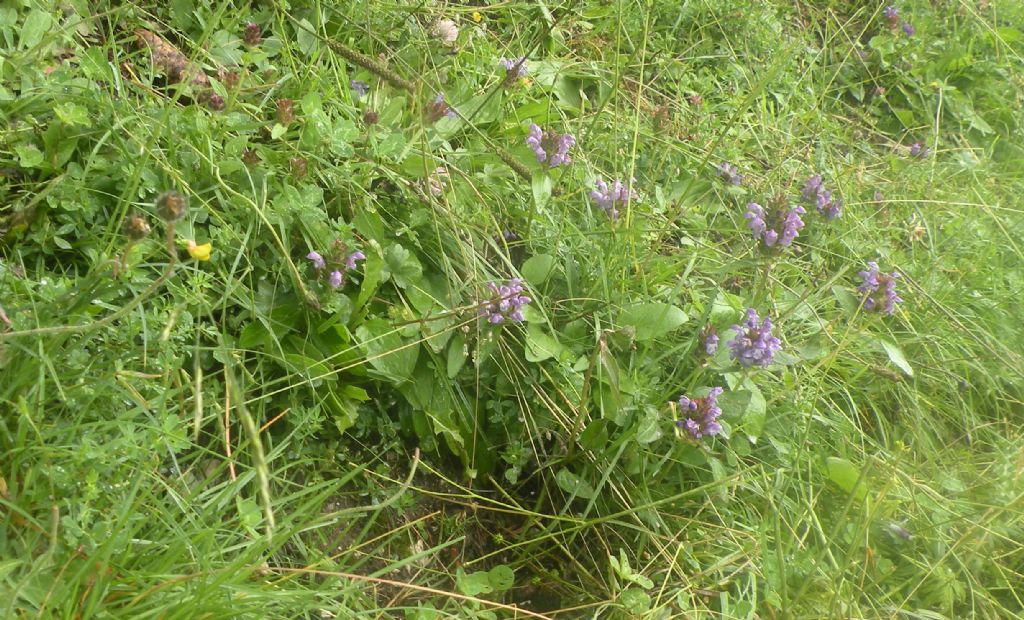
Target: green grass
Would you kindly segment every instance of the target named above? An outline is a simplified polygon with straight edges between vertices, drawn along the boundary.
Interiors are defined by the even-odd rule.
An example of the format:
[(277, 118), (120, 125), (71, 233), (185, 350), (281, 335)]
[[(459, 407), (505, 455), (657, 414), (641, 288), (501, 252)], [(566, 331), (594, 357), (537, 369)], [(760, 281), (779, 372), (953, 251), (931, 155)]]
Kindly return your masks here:
[[(849, 1), (398, 3), (45, 3), (28, 0), (0, 10), (0, 309), (0, 618), (513, 618), (1024, 618), (1024, 334), (1017, 312), (1024, 279), (1023, 7), (1010, 0), (899, 3), (916, 35), (889, 26), (880, 5)], [(758, 249), (744, 218), (747, 202), (795, 201), (812, 173), (843, 198), (843, 216), (829, 222), (810, 205), (796, 243), (780, 253)], [(742, 369), (730, 359), (727, 343), (748, 306), (773, 319), (783, 350), (769, 368)], [(494, 328), (476, 315), (488, 282), (524, 277), (531, 299), (524, 321)], [(679, 395), (699, 396), (720, 385), (723, 433), (697, 442), (675, 425)], [(891, 316), (866, 310), (856, 288), (869, 260), (895, 273), (902, 302)], [(547, 169), (524, 144), (531, 122), (576, 136), (572, 165)], [(632, 180), (638, 194), (613, 221), (587, 197), (597, 178)], [(188, 198), (188, 211), (174, 224), (161, 219), (158, 196), (169, 190)], [(335, 291), (325, 275), (357, 249), (367, 256)], [(527, 80), (506, 80), (498, 58), (529, 56)], [(709, 325), (722, 337), (718, 353), (704, 356), (700, 333)], [(717, 177), (721, 162), (736, 163), (745, 179), (736, 187)], [(131, 243), (125, 223), (143, 216), (152, 233)], [(442, 19), (457, 20), (458, 39), (447, 46), (436, 33)], [(163, 37), (155, 64), (137, 29)], [(190, 256), (187, 241), (213, 244), (209, 261)], [(319, 273), (305, 256), (313, 249), (336, 263)], [(439, 92), (458, 112), (452, 119), (430, 106)], [(242, 41), (247, 22), (258, 23), (261, 41)], [(168, 57), (185, 69), (184, 82), (169, 76)], [(932, 149), (923, 159), (908, 154), (915, 140)], [(358, 97), (349, 80), (366, 81), (369, 95)]]

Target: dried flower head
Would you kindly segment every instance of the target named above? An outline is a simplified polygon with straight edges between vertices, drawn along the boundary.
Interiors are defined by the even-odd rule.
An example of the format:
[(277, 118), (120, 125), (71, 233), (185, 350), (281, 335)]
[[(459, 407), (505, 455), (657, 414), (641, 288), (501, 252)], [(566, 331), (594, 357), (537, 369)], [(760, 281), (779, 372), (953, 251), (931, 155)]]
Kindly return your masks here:
[(287, 125), (295, 120), (294, 103), (292, 99), (277, 99), (276, 106), (276, 121), (282, 125)]
[(439, 42), (446, 46), (453, 46), (458, 38), (459, 32), (457, 25), (452, 19), (438, 19), (432, 26), (430, 32)]
[(698, 440), (706, 436), (714, 436), (721, 432), (722, 427), (717, 421), (722, 412), (717, 403), (717, 398), (725, 391), (720, 387), (713, 387), (706, 397), (692, 399), (684, 395), (679, 396), (678, 402), (681, 417), (676, 423), (677, 427), (686, 430), (693, 438)]
[(308, 163), (306, 159), (300, 156), (296, 156), (289, 159), (290, 166), (292, 175), (299, 180), (303, 179), (308, 174)]
[(538, 162), (547, 162), (550, 168), (573, 163), (568, 154), (569, 149), (576, 144), (575, 138), (570, 134), (559, 134), (553, 130), (543, 131), (540, 126), (532, 123), (526, 142), (535, 154)]
[(772, 335), (772, 323), (767, 317), (759, 324), (759, 316), (755, 309), (749, 308), (747, 312), (747, 319), (742, 325), (733, 325), (732, 329), (736, 334), (735, 338), (728, 343), (731, 357), (742, 366), (746, 367), (757, 366), (766, 367), (771, 363), (775, 355), (781, 348), (781, 341)]
[(167, 222), (173, 222), (179, 220), (186, 214), (188, 207), (187, 197), (174, 190), (170, 190), (161, 194), (156, 200), (155, 205), (158, 215)]
[(883, 16), (892, 24), (898, 21), (899, 17), (899, 12), (897, 7), (891, 5), (886, 7), (883, 11)]
[(367, 110), (364, 114), (362, 119), (365, 125), (372, 126), (370, 125), (375, 125), (380, 121), (379, 115), (376, 111), (372, 110)]
[(244, 149), (241, 157), (244, 164), (248, 166), (254, 166), (260, 163), (260, 158), (256, 151), (252, 149)]
[(222, 111), (225, 107), (225, 101), (221, 96), (211, 92), (202, 97), (205, 101), (206, 106), (211, 110), (216, 111)]
[(858, 286), (858, 290), (866, 296), (862, 307), (867, 311), (883, 311), (887, 314), (892, 314), (895, 308), (895, 304), (904, 301), (898, 295), (896, 289), (896, 280), (899, 274), (895, 272), (888, 274), (881, 273), (876, 262), (870, 261), (867, 270), (859, 272), (858, 276), (862, 279), (862, 283)]
[(251, 46), (259, 45), (262, 40), (262, 30), (260, 26), (253, 22), (248, 22), (245, 26), (243, 35), (243, 39), (246, 45)]
[(133, 241), (138, 241), (148, 236), (151, 231), (151, 227), (144, 215), (135, 213), (128, 216), (123, 225), (123, 233)]

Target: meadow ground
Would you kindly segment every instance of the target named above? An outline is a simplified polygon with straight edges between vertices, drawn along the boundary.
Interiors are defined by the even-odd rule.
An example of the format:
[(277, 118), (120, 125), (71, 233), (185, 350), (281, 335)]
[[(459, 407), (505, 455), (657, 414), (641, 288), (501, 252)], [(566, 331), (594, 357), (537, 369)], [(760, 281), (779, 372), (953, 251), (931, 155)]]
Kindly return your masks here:
[(0, 511), (0, 618), (1024, 618), (1024, 330), (1019, 299), (1024, 283), (1024, 5), (1016, 0), (791, 1), (761, 0), (422, 2), (15, 0), (0, 9)]

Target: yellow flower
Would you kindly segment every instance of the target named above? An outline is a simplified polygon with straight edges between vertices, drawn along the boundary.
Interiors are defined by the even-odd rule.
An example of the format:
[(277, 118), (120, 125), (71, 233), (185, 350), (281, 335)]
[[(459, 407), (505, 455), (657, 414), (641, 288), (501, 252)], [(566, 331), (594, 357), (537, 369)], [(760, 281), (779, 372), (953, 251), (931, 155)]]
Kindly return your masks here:
[(474, 11), (471, 15), (472, 20), (477, 23), (480, 23), (483, 19), (481, 14), (477, 11)]
[(212, 249), (212, 243), (208, 242), (200, 245), (198, 245), (192, 240), (187, 241), (187, 251), (193, 259), (200, 261), (209, 261)]

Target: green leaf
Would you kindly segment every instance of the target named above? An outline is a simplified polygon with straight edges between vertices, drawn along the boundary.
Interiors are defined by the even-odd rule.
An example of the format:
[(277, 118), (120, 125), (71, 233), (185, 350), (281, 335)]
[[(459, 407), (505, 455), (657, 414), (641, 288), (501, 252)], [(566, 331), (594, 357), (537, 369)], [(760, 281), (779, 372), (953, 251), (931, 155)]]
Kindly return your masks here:
[(914, 372), (901, 349), (897, 345), (885, 340), (878, 340), (892, 362), (909, 377), (913, 377)]
[(422, 276), (422, 267), (416, 256), (399, 244), (394, 244), (385, 252), (382, 273), (382, 283), (391, 280), (398, 286), (402, 288), (418, 283)]
[(468, 358), (468, 353), (466, 349), (466, 337), (461, 333), (456, 333), (449, 342), (447, 354), (447, 375), (449, 379), (454, 378), (461, 370), (464, 366)]
[(634, 305), (623, 310), (619, 317), (618, 322), (619, 326), (632, 326), (635, 330), (635, 337), (637, 341), (649, 341), (662, 337), (679, 327), (687, 321), (688, 317), (682, 309), (670, 304), (654, 302)]
[(595, 490), (588, 482), (565, 468), (562, 468), (556, 475), (556, 482), (559, 488), (569, 495), (584, 499), (592, 499), (595, 495)]
[(545, 172), (541, 171), (533, 174), (531, 183), (535, 207), (538, 212), (542, 212), (550, 200), (552, 193), (552, 181), (549, 175)]
[(651, 602), (650, 595), (638, 588), (629, 588), (619, 593), (619, 601), (627, 612), (635, 616), (644, 614), (650, 610)]
[(488, 571), (480, 571), (466, 574), (462, 568), (457, 569), (456, 578), (457, 588), (464, 594), (468, 596), (475, 596), (508, 590), (514, 585), (514, 571), (506, 565), (498, 565)]
[(34, 145), (30, 144), (20, 144), (14, 147), (19, 159), (19, 165), (23, 168), (38, 168), (43, 163), (44, 157), (43, 153)]
[(644, 413), (639, 421), (636, 434), (636, 441), (641, 445), (647, 445), (657, 440), (662, 436), (661, 423), (662, 422), (661, 415), (657, 408), (649, 405), (645, 409)]
[(89, 126), (91, 123), (89, 118), (87, 109), (72, 102), (65, 102), (54, 107), (54, 111), (59, 119), (66, 125), (70, 125)]
[(526, 346), (525, 356), (527, 361), (536, 363), (560, 356), (565, 352), (565, 348), (553, 337), (544, 332), (543, 328), (535, 324), (530, 324), (527, 331)]
[(826, 466), (829, 479), (841, 489), (846, 492), (851, 494), (855, 494), (858, 498), (863, 499), (867, 493), (866, 485), (862, 482), (858, 484), (860, 477), (860, 469), (850, 461), (846, 459), (837, 457), (828, 457), (826, 460)]
[(386, 320), (376, 318), (357, 327), (356, 334), (365, 351), (369, 365), (381, 375), (396, 384), (404, 383), (411, 377), (415, 369), (420, 349), (419, 345), (404, 346), (407, 344)]
[(20, 44), (22, 48), (32, 48), (41, 42), (44, 35), (50, 30), (52, 23), (52, 18), (48, 13), (38, 10), (32, 10), (25, 19), (20, 34)]
[(533, 286), (539, 286), (545, 282), (551, 275), (554, 269), (555, 260), (553, 256), (549, 254), (538, 254), (526, 260), (520, 270), (523, 277), (527, 282)]

